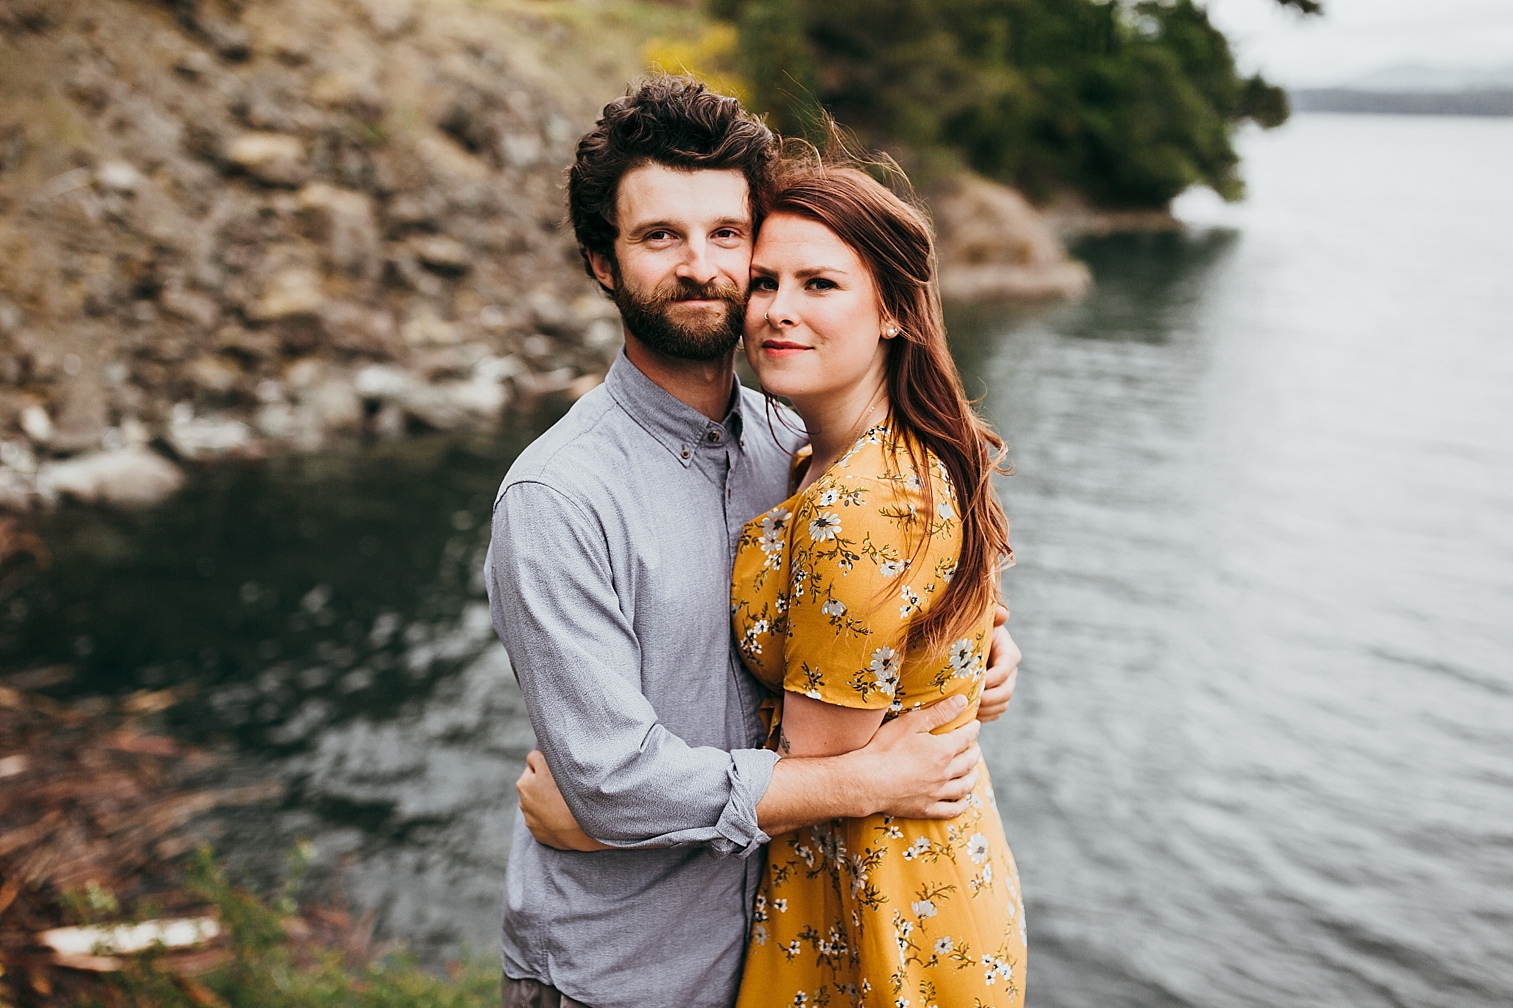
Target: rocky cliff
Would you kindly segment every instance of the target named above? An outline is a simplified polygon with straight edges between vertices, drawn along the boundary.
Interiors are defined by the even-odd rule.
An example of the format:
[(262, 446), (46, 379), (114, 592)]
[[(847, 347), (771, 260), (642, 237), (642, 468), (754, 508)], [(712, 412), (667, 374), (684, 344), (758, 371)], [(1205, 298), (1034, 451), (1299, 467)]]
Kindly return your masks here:
[(594, 383), (620, 340), (612, 307), (592, 290), (561, 227), (560, 170), (599, 106), (637, 70), (632, 46), (623, 54), (599, 38), (590, 45), (562, 5), (395, 0), (0, 0), (0, 504), (16, 508), (64, 493), (83, 498), (150, 498), (177, 481), (169, 461), (320, 447), (341, 436), (489, 423), (510, 405)]
[[(65, 497), (125, 504), (152, 502), (178, 486), (181, 462), (323, 448), (340, 439), (487, 424), (546, 395), (576, 396), (598, 381), (621, 340), (614, 308), (588, 284), (562, 220), (561, 168), (602, 104), (640, 71), (647, 35), (699, 16), (676, 5), (470, 0), (0, 0), (0, 508), (21, 509)], [(1080, 292), (1088, 278), (1030, 206), (1010, 190), (968, 178), (937, 201), (948, 295), (1052, 298)]]

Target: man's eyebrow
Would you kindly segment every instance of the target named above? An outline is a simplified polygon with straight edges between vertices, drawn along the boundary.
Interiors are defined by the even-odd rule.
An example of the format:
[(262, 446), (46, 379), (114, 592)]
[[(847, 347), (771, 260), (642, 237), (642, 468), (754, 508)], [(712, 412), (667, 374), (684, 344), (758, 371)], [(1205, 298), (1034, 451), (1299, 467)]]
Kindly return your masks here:
[(636, 234), (656, 230), (662, 230), (681, 231), (680, 227), (673, 222), (664, 220), (652, 220), (654, 221), (638, 222), (625, 230), (632, 234)]
[[(684, 231), (685, 225), (666, 220), (652, 220), (635, 224), (627, 229), (628, 233), (639, 234), (657, 230), (668, 230), (678, 232)], [(751, 219), (731, 216), (718, 219), (711, 224), (711, 230), (726, 228), (750, 229)]]

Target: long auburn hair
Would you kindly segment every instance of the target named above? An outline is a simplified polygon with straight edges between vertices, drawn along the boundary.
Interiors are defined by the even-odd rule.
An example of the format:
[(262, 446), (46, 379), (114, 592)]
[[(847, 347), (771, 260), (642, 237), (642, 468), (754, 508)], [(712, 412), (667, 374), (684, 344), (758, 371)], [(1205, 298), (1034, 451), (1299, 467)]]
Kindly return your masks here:
[[(860, 164), (884, 172), (907, 187), (903, 174), (892, 161), (865, 161), (847, 153), (843, 163), (805, 143), (789, 144), (774, 183), (763, 198), (763, 215), (789, 214), (821, 223), (857, 253), (871, 273), (885, 313), (901, 331), (887, 343), (886, 380), (893, 421), (942, 462), (956, 490), (962, 522), (962, 545), (955, 572), (945, 591), (909, 629), (906, 647), (940, 650), (950, 641), (974, 634), (986, 609), (999, 598), (999, 574), (1014, 562), (1007, 519), (991, 483), (993, 473), (1009, 474), (1004, 441), (975, 413), (948, 347), (940, 299), (933, 227), (906, 187), (904, 197), (874, 179)], [(925, 458), (910, 458), (930, 492)], [(845, 150), (832, 126), (832, 149)]]

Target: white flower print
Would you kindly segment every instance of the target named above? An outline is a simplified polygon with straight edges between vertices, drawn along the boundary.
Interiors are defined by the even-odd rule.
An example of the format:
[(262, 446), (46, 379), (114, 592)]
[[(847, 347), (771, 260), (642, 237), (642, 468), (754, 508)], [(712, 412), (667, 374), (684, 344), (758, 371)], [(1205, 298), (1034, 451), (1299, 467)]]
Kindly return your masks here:
[(903, 585), (900, 593), (904, 603), (900, 608), (900, 618), (907, 618), (913, 613), (920, 611), (920, 596), (908, 585)]
[(984, 885), (991, 885), (993, 872), (991, 861), (983, 866), (982, 874), (982, 878)]
[(868, 668), (873, 674), (877, 689), (889, 697), (894, 696), (898, 684), (900, 660), (896, 651), (890, 647), (885, 646), (873, 652)]
[(932, 900), (926, 899), (911, 902), (911, 908), (915, 915), (922, 920), (934, 917), (938, 912)]
[(829, 507), (835, 504), (839, 497), (839, 492), (833, 487), (828, 489), (817, 498), (815, 502), (818, 507)]
[(953, 939), (949, 936), (945, 936), (935, 941), (934, 950), (936, 955), (944, 955), (950, 952), (954, 946)]
[(852, 851), (845, 856), (851, 877), (851, 891), (853, 898), (864, 888), (869, 876), (866, 870), (867, 865), (864, 857), (860, 853)]
[(841, 524), (838, 516), (831, 512), (822, 512), (809, 523), (809, 532), (812, 539), (817, 542), (833, 540), (841, 530)]
[(947, 520), (955, 516), (951, 503), (948, 501), (941, 501), (936, 508), (937, 515), (940, 519)]
[(970, 837), (967, 846), (967, 852), (974, 863), (981, 864), (986, 860), (989, 854), (989, 843), (986, 837), (978, 831)]
[(904, 479), (904, 484), (907, 489), (911, 491), (921, 491), (925, 485), (923, 480), (918, 474), (912, 473)]
[(890, 579), (896, 576), (908, 567), (908, 561), (885, 561), (880, 564), (878, 569), (881, 576), (886, 579)]
[(961, 639), (951, 644), (950, 661), (953, 678), (971, 677), (977, 662), (977, 656), (975, 644), (971, 639)]
[(772, 899), (772, 907), (779, 912), (786, 912), (788, 907), (788, 900), (785, 898)]
[(930, 853), (931, 848), (931, 841), (927, 838), (922, 836), (915, 839), (913, 844), (903, 850), (902, 857), (906, 860), (912, 861), (917, 857)]
[(753, 940), (760, 946), (765, 946), (769, 938), (769, 933), (766, 924), (759, 922), (754, 925), (752, 935)]
[(982, 955), (982, 963), (985, 968), (985, 983), (990, 986), (995, 984), (996, 980), (1002, 978), (1006, 984), (1012, 983), (1013, 973), (1013, 964), (996, 956)]
[(837, 599), (832, 598), (823, 604), (821, 608), (822, 613), (828, 616), (840, 616), (845, 614), (846, 610), (844, 603)]
[(796, 1008), (802, 1008), (809, 1004), (808, 994), (804, 991), (800, 991), (795, 994), (792, 1004)]

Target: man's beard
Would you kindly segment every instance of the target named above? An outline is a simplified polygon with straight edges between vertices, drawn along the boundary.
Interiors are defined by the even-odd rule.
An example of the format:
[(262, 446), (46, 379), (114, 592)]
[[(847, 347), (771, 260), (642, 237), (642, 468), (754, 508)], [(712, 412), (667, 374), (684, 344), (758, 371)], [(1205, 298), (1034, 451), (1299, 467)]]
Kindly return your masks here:
[[(650, 348), (668, 357), (696, 361), (716, 360), (730, 353), (740, 338), (744, 322), (745, 296), (737, 286), (716, 283), (698, 284), (684, 279), (656, 288), (649, 293), (634, 290), (620, 278), (612, 295), (628, 331)], [(687, 322), (674, 321), (671, 314), (674, 304), (689, 300), (712, 300), (725, 303), (725, 312), (702, 311)]]

